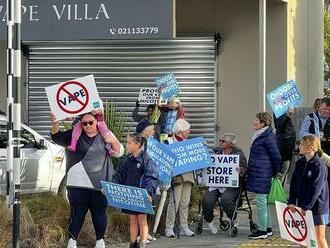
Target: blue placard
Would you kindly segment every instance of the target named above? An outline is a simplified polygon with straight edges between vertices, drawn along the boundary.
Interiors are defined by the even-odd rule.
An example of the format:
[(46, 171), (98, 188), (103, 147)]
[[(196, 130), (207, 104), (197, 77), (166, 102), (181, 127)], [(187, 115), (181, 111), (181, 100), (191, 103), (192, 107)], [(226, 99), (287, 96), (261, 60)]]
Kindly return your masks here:
[(162, 99), (167, 99), (171, 96), (176, 95), (180, 92), (180, 90), (175, 77), (173, 73), (169, 73), (161, 76), (155, 80), (157, 87), (161, 90), (161, 94), (160, 95)]
[(270, 104), (274, 113), (277, 118), (287, 112), (289, 107), (294, 107), (298, 106), (302, 102), (302, 98), (300, 94), (295, 81), (291, 80), (284, 84), (267, 94), (267, 97)]
[(109, 206), (117, 207), (118, 208), (130, 210), (138, 212), (150, 214), (154, 214), (153, 208), (151, 204), (148, 200), (148, 194), (146, 189), (117, 184), (104, 181), (101, 181), (102, 188), (106, 195), (107, 200)]
[(173, 169), (177, 160), (177, 156), (172, 151), (168, 149), (166, 145), (163, 144), (152, 138), (150, 138), (147, 142), (147, 154), (153, 161), (156, 165), (158, 170), (159, 175), (159, 179), (167, 185), (169, 185), (173, 174)]
[(173, 176), (200, 169), (208, 167), (213, 166), (212, 160), (207, 148), (204, 144), (204, 140), (201, 136), (197, 138), (189, 139), (169, 145), (168, 147), (171, 151), (177, 155), (177, 162), (175, 166)]

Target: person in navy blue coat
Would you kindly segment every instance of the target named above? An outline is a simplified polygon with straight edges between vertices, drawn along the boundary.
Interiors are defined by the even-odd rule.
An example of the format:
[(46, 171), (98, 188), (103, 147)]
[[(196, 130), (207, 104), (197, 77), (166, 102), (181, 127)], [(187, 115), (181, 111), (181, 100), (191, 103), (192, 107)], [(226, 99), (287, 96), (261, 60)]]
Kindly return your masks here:
[(275, 135), (271, 126), (272, 118), (268, 112), (256, 113), (256, 118), (253, 123), (253, 128), (255, 132), (252, 138), (248, 163), (247, 191), (256, 193), (256, 197), (258, 212), (258, 231), (248, 237), (252, 239), (265, 239), (272, 235), (272, 225), (271, 216), (267, 204), (267, 194), (270, 192), (272, 177), (276, 175), (280, 170), (282, 160)]
[[(152, 202), (152, 198), (155, 194), (159, 183), (157, 170), (155, 165), (152, 160), (148, 157), (144, 151), (142, 151), (143, 140), (141, 135), (137, 133), (133, 133), (128, 135), (126, 147), (129, 154), (122, 159), (113, 177), (112, 182), (135, 187), (145, 188), (149, 196), (149, 202)], [(146, 246), (148, 232), (147, 215), (143, 213), (123, 209), (122, 212), (130, 215), (130, 236), (131, 242), (130, 247), (133, 248), (141, 247), (142, 248)], [(137, 237), (140, 232), (140, 243), (137, 242)]]
[(312, 211), (314, 223), (318, 246), (320, 248), (328, 247), (325, 235), (326, 224), (329, 224), (329, 189), (327, 179), (328, 170), (326, 166), (319, 156), (322, 152), (320, 146), (320, 141), (316, 136), (308, 135), (302, 138), (299, 147), (299, 152), (304, 156), (296, 162), (295, 170), (290, 185), (290, 193), (288, 203), (290, 209), (294, 212), (296, 205), (301, 208), (302, 214), (305, 215), (307, 210), (311, 210)]

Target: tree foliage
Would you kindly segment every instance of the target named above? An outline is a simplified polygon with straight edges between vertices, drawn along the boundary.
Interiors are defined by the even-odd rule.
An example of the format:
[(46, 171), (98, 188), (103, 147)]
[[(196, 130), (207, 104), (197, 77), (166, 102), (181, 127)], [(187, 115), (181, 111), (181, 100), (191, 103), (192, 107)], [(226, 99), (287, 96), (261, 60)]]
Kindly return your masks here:
[(325, 12), (324, 17), (324, 49), (326, 62), (327, 62), (329, 66), (330, 62), (330, 16), (328, 12)]
[[(330, 7), (330, 0), (325, 0), (324, 22), (324, 61), (324, 77), (325, 81), (329, 81), (330, 77), (330, 13), (329, 15)], [(329, 95), (330, 94), (330, 90), (326, 85), (324, 91), (325, 95)]]

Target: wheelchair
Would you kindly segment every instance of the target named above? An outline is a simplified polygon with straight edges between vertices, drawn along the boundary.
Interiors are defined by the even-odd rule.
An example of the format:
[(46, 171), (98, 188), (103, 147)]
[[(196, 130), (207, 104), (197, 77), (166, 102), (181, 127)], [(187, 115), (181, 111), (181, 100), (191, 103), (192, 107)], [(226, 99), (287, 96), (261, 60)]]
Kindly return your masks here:
[[(248, 212), (249, 224), (251, 233), (255, 233), (258, 229), (258, 228), (257, 224), (253, 222), (252, 215), (252, 210), (250, 202), (247, 191), (245, 187), (241, 187), (239, 193), (239, 194), (235, 202), (235, 211), (234, 216), (236, 216), (238, 211)], [(229, 221), (224, 219), (224, 211), (221, 206), (220, 203), (220, 199), (218, 199), (218, 203), (217, 204), (220, 208), (220, 229), (223, 231), (228, 231), (229, 229), (229, 233), (231, 237), (236, 237), (238, 233), (238, 229), (237, 228), (234, 224), (234, 217)], [(200, 216), (199, 221), (198, 221), (196, 230), (195, 231), (196, 234), (201, 234), (203, 230), (203, 226), (204, 218), (202, 211), (201, 202), (200, 205), (200, 210), (199, 208)], [(244, 200), (246, 202), (246, 206), (243, 207)]]

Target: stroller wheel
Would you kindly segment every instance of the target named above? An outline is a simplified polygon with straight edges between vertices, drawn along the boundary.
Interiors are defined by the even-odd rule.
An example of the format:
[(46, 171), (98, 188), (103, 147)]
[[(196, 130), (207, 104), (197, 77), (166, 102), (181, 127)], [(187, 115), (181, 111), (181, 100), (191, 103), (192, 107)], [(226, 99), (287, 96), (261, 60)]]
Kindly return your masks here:
[(220, 220), (220, 228), (222, 231), (226, 231), (230, 228), (230, 224), (229, 221), (225, 220)]
[(238, 232), (237, 226), (236, 228), (235, 226), (231, 228), (230, 232), (230, 236), (232, 237), (236, 237)]
[(257, 224), (255, 224), (255, 223), (251, 221), (250, 224), (250, 229), (251, 233), (253, 233), (257, 232), (258, 228)]

